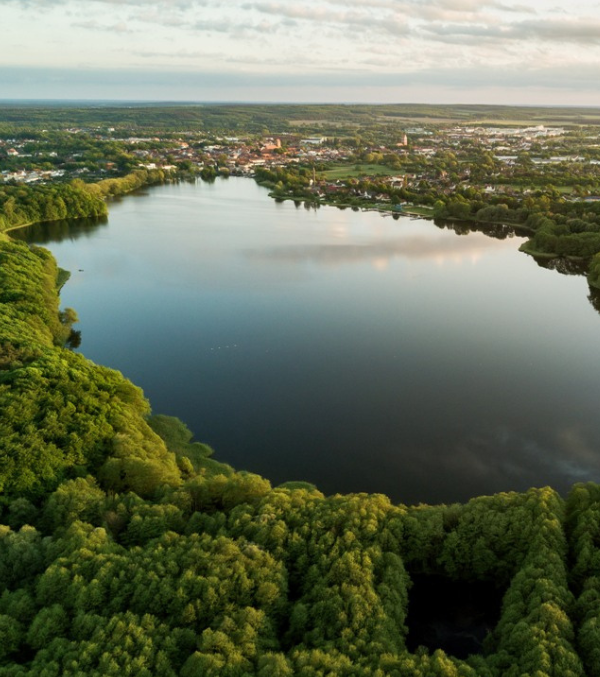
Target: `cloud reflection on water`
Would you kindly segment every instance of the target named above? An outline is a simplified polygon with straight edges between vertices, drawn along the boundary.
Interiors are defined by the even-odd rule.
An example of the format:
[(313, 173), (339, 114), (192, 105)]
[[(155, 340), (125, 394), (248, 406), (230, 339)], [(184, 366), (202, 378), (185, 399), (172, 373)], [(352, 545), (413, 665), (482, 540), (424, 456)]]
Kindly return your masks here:
[(394, 452), (390, 448), (382, 462), (396, 469), (388, 472), (389, 491), (390, 495), (401, 494), (403, 502), (412, 503), (419, 500), (411, 489), (426, 481), (433, 496), (438, 496), (441, 502), (447, 501), (448, 485), (454, 485), (454, 500), (466, 500), (477, 493), (477, 487), (485, 486), (487, 493), (506, 491), (523, 491), (530, 487), (537, 487), (548, 484), (564, 494), (573, 483), (597, 478), (600, 473), (600, 455), (595, 453), (593, 440), (578, 426), (545, 430), (523, 426), (498, 426), (489, 430), (482, 429), (442, 440), (437, 438), (412, 450), (404, 448)]
[(464, 263), (477, 263), (487, 251), (497, 250), (500, 245), (516, 249), (514, 240), (499, 242), (479, 233), (472, 233), (469, 238), (425, 237), (413, 236), (394, 239), (377, 240), (363, 243), (326, 243), (306, 244), (245, 250), (244, 254), (248, 259), (267, 262), (297, 264), (311, 263), (324, 266), (337, 266), (370, 260), (377, 269), (382, 270), (393, 258), (403, 258), (411, 260), (430, 259), (441, 265), (449, 262), (460, 265)]

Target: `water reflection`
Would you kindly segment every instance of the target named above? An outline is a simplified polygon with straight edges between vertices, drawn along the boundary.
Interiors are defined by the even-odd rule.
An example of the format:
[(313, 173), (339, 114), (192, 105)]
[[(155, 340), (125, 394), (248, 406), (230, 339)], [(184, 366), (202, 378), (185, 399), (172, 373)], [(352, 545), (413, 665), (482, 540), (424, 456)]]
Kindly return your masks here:
[(595, 288), (590, 286), (589, 289), (588, 299), (593, 308), (600, 314), (600, 289)]
[[(547, 258), (531, 256), (535, 261), (539, 267), (557, 272), (562, 275), (571, 276), (587, 276), (589, 267), (590, 259), (570, 259), (562, 257)], [(600, 290), (590, 286), (587, 298), (594, 309), (600, 314)]]
[[(478, 428), (473, 416), (465, 412), (471, 431), (453, 431), (446, 427), (444, 438), (424, 431), (416, 432), (418, 426), (411, 426), (413, 439), (421, 439), (417, 444), (406, 441), (406, 445), (389, 448), (386, 454), (369, 453), (368, 467), (354, 471), (362, 474), (361, 486), (372, 491), (380, 491), (409, 503), (423, 502), (424, 481), (429, 502), (465, 501), (481, 493), (489, 494), (506, 491), (522, 491), (533, 486), (550, 485), (563, 494), (576, 482), (599, 479), (600, 475), (600, 458), (596, 450), (598, 446), (598, 430), (585, 431), (581, 428), (549, 425), (547, 430), (541, 429), (537, 423), (529, 424), (500, 425), (492, 429)], [(370, 476), (372, 464), (385, 466), (388, 470), (386, 478)], [(357, 481), (348, 484), (355, 491), (359, 490)], [(463, 421), (456, 425), (462, 428)]]
[(531, 256), (540, 267), (556, 271), (561, 274), (566, 275), (574, 275), (578, 276), (587, 275), (589, 263), (589, 259), (580, 260), (576, 260), (559, 257), (549, 259), (547, 258)]
[[(467, 240), (460, 239), (436, 238), (429, 236), (407, 236), (396, 239), (384, 239), (361, 243), (312, 244), (261, 248), (257, 250), (251, 249), (245, 251), (245, 256), (251, 260), (293, 263), (313, 263), (325, 266), (335, 266), (366, 261), (376, 262), (375, 268), (382, 270), (394, 258), (434, 260), (437, 264), (449, 261), (460, 263), (466, 261), (475, 262), (487, 251), (493, 250), (497, 245), (480, 234), (475, 234)], [(336, 238), (346, 237), (346, 232), (338, 225), (333, 233)]]
[(65, 240), (74, 241), (83, 238), (89, 238), (96, 235), (97, 230), (108, 225), (108, 217), (97, 217), (95, 218), (86, 218), (66, 220), (60, 220), (49, 222), (33, 224), (33, 225), (11, 231), (10, 236), (14, 239), (43, 245), (51, 243), (59, 243)]
[(471, 221), (460, 221), (452, 220), (434, 219), (433, 221), (438, 228), (443, 229), (452, 230), (458, 235), (467, 235), (471, 233), (478, 232), (492, 238), (501, 240), (514, 237), (514, 236), (527, 237), (528, 234), (526, 230), (517, 228), (517, 226), (505, 224), (482, 223)]

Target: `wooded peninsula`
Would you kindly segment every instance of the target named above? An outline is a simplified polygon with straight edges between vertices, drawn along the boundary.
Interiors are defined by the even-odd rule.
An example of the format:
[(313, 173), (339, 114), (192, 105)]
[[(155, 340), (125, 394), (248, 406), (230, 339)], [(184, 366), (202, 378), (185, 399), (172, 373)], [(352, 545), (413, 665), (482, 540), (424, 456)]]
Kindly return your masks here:
[[(393, 505), (384, 494), (325, 495), (308, 482), (290, 482), (273, 487), (266, 479), (219, 462), (178, 419), (153, 413), (142, 391), (116, 371), (93, 363), (71, 349), (76, 311), (60, 308), (59, 290), (66, 277), (47, 250), (15, 241), (0, 233), (0, 677), (119, 675), (153, 676), (448, 677), (600, 677), (600, 485), (590, 482), (575, 485), (566, 497), (547, 487), (474, 498), (463, 505)], [(360, 209), (378, 209), (398, 219), (413, 214), (491, 225), (492, 233), (518, 227), (531, 236), (525, 250), (562, 261), (580, 259), (592, 287), (600, 281), (600, 112), (592, 109), (525, 109), (482, 107), (374, 106), (0, 107), (0, 231), (35, 222), (106, 215), (110, 199), (153, 183), (239, 174), (269, 185), (274, 198)], [(476, 590), (486, 609), (465, 602), (449, 620), (447, 589)]]

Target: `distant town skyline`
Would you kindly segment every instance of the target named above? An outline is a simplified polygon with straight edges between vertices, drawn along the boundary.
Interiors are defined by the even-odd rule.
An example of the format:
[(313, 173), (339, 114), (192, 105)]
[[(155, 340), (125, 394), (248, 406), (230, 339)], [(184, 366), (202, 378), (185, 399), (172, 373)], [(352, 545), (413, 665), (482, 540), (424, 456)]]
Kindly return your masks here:
[(302, 3), (262, 0), (88, 0), (2, 0), (0, 13), (4, 36), (0, 47), (0, 99), (94, 99), (154, 101), (413, 103), (477, 103), (520, 105), (600, 105), (600, 1), (584, 0), (574, 3), (563, 0), (532, 0), (526, 4), (510, 0), (311, 0)]

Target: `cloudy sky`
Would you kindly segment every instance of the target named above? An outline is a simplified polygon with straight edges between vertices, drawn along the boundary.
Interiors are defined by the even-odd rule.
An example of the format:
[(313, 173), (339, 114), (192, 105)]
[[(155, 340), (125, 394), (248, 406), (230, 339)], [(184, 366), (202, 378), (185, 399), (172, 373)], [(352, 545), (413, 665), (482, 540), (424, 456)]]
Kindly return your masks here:
[(177, 101), (403, 102), (600, 105), (600, 0), (319, 0), (0, 0), (0, 99), (91, 99)]

